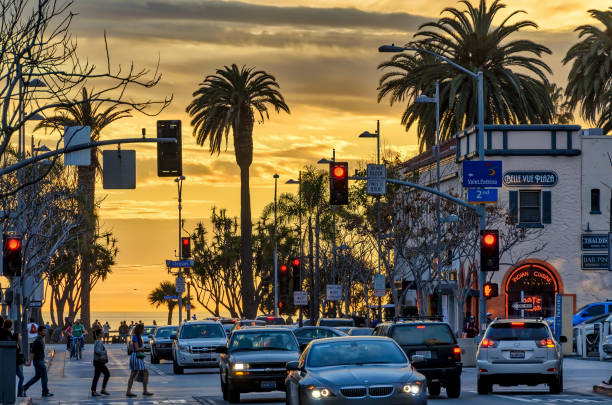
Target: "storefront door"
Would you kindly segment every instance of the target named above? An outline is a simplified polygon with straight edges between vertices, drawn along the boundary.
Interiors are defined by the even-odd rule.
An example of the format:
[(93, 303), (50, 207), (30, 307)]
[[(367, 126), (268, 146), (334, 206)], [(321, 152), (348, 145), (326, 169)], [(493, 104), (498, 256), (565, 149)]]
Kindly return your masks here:
[(559, 292), (558, 286), (558, 282), (552, 271), (539, 264), (525, 264), (512, 271), (506, 282), (506, 312), (508, 317), (521, 317), (521, 310), (513, 308), (513, 303), (531, 303), (533, 308), (524, 310), (524, 316), (529, 318), (540, 317), (546, 318), (554, 315), (555, 294)]

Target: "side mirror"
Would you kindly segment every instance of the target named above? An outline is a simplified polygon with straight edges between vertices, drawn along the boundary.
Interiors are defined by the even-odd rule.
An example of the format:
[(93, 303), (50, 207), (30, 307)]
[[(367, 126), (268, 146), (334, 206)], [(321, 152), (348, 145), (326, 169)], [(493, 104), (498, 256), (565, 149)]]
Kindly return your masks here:
[(559, 338), (559, 342), (564, 343), (568, 342), (568, 340), (566, 336), (560, 336)]
[(170, 339), (175, 340), (177, 339), (177, 335), (176, 334), (172, 334), (170, 337)]
[(227, 354), (228, 351), (226, 346), (217, 346), (215, 350), (216, 353), (223, 354)]
[(413, 364), (424, 363), (426, 360), (424, 356), (420, 355), (413, 355), (411, 358), (411, 363)]
[(300, 370), (299, 363), (298, 361), (291, 361), (286, 363), (286, 369), (289, 371), (298, 371)]

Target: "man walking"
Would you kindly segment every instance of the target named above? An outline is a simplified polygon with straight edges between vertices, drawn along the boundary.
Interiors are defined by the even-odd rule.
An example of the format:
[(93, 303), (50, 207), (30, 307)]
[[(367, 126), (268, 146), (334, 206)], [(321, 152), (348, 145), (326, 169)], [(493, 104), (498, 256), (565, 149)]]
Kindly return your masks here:
[(33, 363), (35, 370), (35, 376), (23, 386), (23, 395), (26, 396), (26, 391), (39, 380), (41, 380), (42, 388), (42, 397), (50, 397), (54, 395), (49, 392), (47, 370), (45, 360), (45, 346), (44, 339), (46, 335), (46, 328), (42, 327), (38, 329), (38, 335), (31, 346), (31, 354), (30, 352), (29, 361), (25, 364), (29, 366)]

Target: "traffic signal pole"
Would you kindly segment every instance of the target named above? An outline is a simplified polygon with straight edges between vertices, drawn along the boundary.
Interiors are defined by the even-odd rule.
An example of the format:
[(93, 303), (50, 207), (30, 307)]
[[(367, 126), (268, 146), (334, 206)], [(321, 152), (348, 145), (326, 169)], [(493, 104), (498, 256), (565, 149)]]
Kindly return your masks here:
[(278, 291), (278, 255), (277, 232), (277, 181), (279, 177), (279, 174), (274, 174), (274, 317), (279, 317), (278, 298), (279, 300)]
[[(182, 183), (185, 178), (184, 176), (180, 176), (174, 180), (177, 184), (178, 194), (178, 257), (179, 261), (182, 260)], [(177, 290), (178, 295), (179, 317), (179, 325), (183, 324), (182, 323), (182, 298), (183, 292), (178, 292)], [(178, 277), (179, 280), (183, 278), (182, 273), (182, 268), (179, 266)]]

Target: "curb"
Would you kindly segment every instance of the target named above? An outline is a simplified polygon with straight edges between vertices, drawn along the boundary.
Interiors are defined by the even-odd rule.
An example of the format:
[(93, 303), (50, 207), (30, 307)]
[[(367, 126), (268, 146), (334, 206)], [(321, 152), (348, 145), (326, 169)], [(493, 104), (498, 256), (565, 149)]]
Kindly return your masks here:
[(593, 392), (604, 395), (612, 397), (612, 386), (608, 386), (601, 384), (597, 385), (593, 385)]

